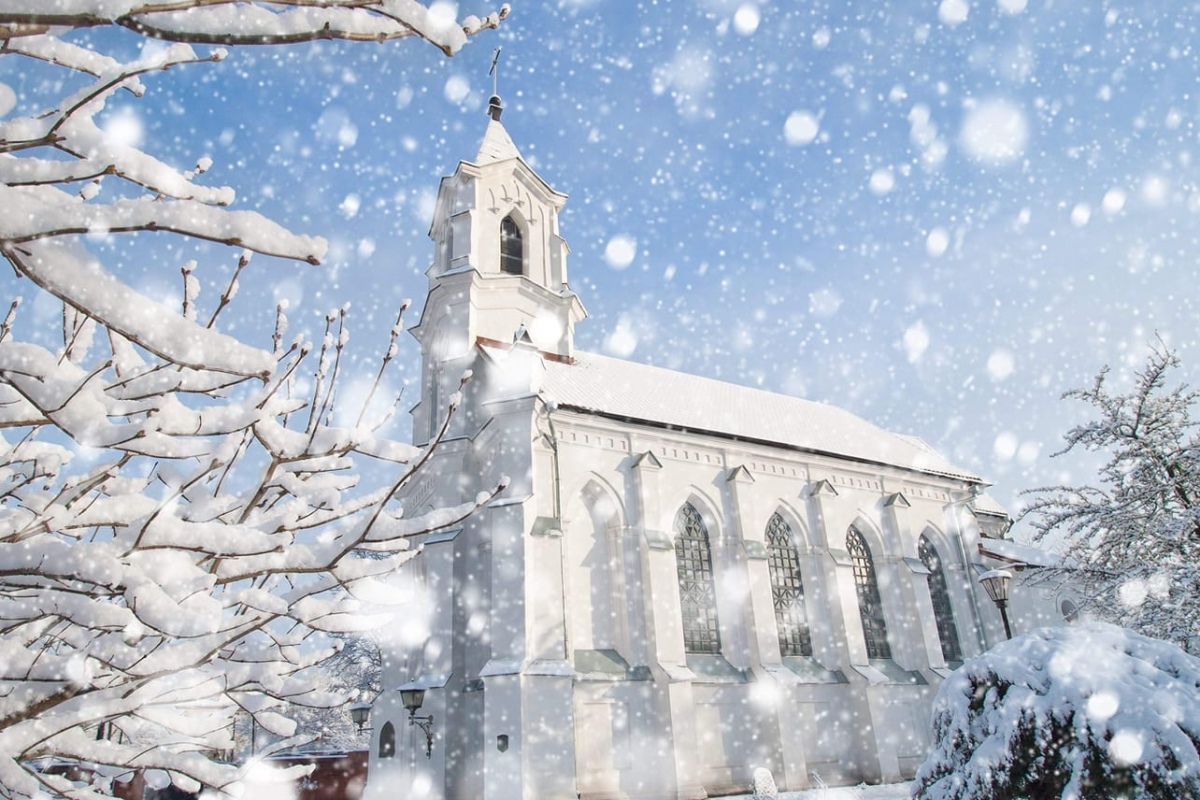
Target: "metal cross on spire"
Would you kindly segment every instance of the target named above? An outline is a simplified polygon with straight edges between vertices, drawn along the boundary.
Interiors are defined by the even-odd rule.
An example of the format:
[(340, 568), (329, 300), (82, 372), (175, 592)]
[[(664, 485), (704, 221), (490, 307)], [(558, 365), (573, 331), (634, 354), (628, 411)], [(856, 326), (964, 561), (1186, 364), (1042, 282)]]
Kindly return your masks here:
[(503, 109), (502, 102), (498, 94), (498, 64), (501, 48), (497, 47), (494, 52), (489, 70), (489, 75), (493, 76), (493, 94), (489, 101), (488, 113), (491, 118), (498, 122)]
[(498, 63), (501, 51), (501, 47), (495, 47), (488, 74), (493, 77), (493, 95), (498, 96)]

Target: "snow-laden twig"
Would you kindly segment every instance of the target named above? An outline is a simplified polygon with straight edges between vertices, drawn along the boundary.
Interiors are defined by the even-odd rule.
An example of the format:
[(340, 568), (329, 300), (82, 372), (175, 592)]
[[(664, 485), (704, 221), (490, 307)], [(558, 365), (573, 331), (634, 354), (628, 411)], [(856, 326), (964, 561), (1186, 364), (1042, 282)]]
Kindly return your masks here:
[(1130, 391), (1117, 393), (1110, 390), (1108, 369), (1102, 370), (1091, 387), (1068, 392), (1064, 397), (1089, 404), (1095, 417), (1067, 431), (1065, 447), (1058, 456), (1080, 449), (1106, 454), (1095, 485), (1044, 487), (1032, 490), (1025, 515), (1039, 537), (1063, 536), (1072, 556), (1062, 567), (1089, 600), (1084, 610), (1177, 643), (1193, 653), (1200, 643), (1200, 496), (1200, 423), (1193, 416), (1200, 394), (1183, 385), (1170, 386), (1170, 375), (1180, 364), (1176, 354), (1162, 346), (1153, 350)]
[[(268, 350), (240, 341), (221, 327), (256, 253), (316, 265), (325, 254), (325, 240), (295, 233), (252, 211), (236, 210), (232, 187), (205, 185), (209, 157), (184, 170), (109, 138), (95, 120), (109, 99), (121, 90), (150, 103), (147, 84), (158, 71), (203, 69), (226, 55), (199, 45), (272, 44), (322, 39), (383, 41), (412, 36), (453, 54), (473, 34), (497, 25), (507, 10), (458, 22), (413, 0), (0, 0), (0, 57), (37, 60), (66, 76), (66, 95), (39, 112), (0, 121), (0, 252), (18, 277), (62, 303), (61, 344), (49, 345), (14, 300), (0, 325), (0, 796), (21, 800), (50, 795), (92, 800), (111, 795), (111, 775), (133, 769), (163, 776), (188, 793), (204, 787), (233, 796), (245, 771), (216, 757), (235, 749), (236, 714), (278, 737), (266, 750), (304, 742), (284, 710), (298, 699), (313, 707), (340, 702), (314, 668), (337, 634), (380, 624), (396, 613), (383, 581), (418, 552), (412, 541), (461, 520), (495, 498), (504, 485), (448, 508), (408, 517), (396, 501), (448, 428), (423, 451), (391, 439), (380, 420), (363, 426), (364, 415), (394, 360), (398, 319), (363, 409), (338, 409), (349, 359), (348, 315), (337, 311), (315, 360), (301, 340), (285, 343), (287, 319), (281, 306)], [(92, 251), (89, 236), (146, 232), (238, 248), (237, 266), (225, 286), (208, 301), (194, 260), (182, 267), (182, 303), (171, 307), (151, 300), (124, 282), (125, 269)], [(70, 40), (76, 30), (117, 27), (173, 43), (128, 63)], [(91, 773), (89, 782), (37, 770), (40, 755), (75, 764)]]

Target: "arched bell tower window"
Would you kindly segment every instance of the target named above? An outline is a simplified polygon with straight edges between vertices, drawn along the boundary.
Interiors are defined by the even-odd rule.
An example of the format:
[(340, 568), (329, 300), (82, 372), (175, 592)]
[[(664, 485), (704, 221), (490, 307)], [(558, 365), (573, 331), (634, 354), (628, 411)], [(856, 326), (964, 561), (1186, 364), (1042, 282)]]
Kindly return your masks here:
[(711, 551), (707, 529), (699, 512), (688, 502), (678, 513), (675, 520), (675, 547), (685, 651), (690, 654), (719, 654), (720, 642)]
[(523, 238), (519, 227), (511, 215), (505, 217), (501, 223), (500, 252), (500, 262), (501, 272), (507, 274), (520, 275), (524, 274)]
[(380, 732), (379, 749), (378, 753), (380, 758), (389, 758), (395, 756), (396, 746), (396, 734), (394, 726), (391, 722), (386, 722), (383, 726)]
[(790, 527), (780, 514), (775, 513), (769, 521), (766, 533), (769, 570), (781, 656), (812, 656), (812, 646), (804, 599), (804, 592), (798, 556)]
[(852, 526), (847, 535), (846, 544), (851, 560), (868, 659), (891, 659), (891, 652), (887, 637), (886, 621), (875, 570), (870, 551), (862, 534)]
[(941, 560), (929, 539), (923, 535), (919, 539), (918, 556), (929, 572), (927, 578), (938, 634), (944, 660), (949, 662), (962, 660), (962, 653), (944, 572), (941, 565)]

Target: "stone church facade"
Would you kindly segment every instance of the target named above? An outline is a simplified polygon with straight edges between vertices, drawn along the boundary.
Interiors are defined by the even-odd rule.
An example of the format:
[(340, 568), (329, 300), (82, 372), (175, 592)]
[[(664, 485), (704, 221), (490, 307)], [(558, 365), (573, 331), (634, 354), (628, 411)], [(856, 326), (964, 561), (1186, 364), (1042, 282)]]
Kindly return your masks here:
[[(503, 127), (496, 98), (479, 154), (442, 181), (430, 234), (436, 245), (425, 309), (413, 332), (422, 347), (424, 389), (412, 416), (418, 444), (436, 437), (451, 402), (459, 403), (442, 442), (403, 501), (414, 510), (460, 504), (507, 477), (508, 489), (460, 528), (431, 533), (399, 582), (412, 592), (428, 631), (385, 658), (384, 691), (374, 704), (367, 800), (427, 797), (511, 800), (700, 798), (747, 791), (755, 767), (769, 768), (782, 790), (910, 778), (928, 751), (931, 696), (950, 669), (1003, 636), (997, 612), (975, 581), (981, 540), (1002, 536), (1008, 517), (982, 494), (982, 479), (945, 461), (920, 440), (889, 433), (838, 408), (576, 350), (572, 334), (587, 312), (567, 281), (568, 246), (559, 233), (558, 214), (566, 200), (529, 167)], [(422, 715), (432, 715), (432, 751), (400, 702), (401, 687), (425, 689)]]

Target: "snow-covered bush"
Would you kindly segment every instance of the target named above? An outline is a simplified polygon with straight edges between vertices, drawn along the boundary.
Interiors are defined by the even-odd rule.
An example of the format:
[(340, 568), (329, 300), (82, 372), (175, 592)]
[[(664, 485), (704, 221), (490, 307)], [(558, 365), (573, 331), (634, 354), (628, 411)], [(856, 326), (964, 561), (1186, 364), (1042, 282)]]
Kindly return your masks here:
[(759, 767), (753, 770), (752, 777), (752, 795), (755, 800), (775, 800), (778, 796), (778, 790), (773, 776), (769, 769), (763, 767)]
[(1200, 661), (1171, 644), (1101, 622), (1061, 628), (1043, 628), (1005, 643), (965, 663), (939, 689), (933, 712), (935, 750), (916, 775), (913, 796), (922, 800), (1058, 800), (1112, 800), (1116, 798), (1152, 798), (1166, 800), (1200, 797)]

